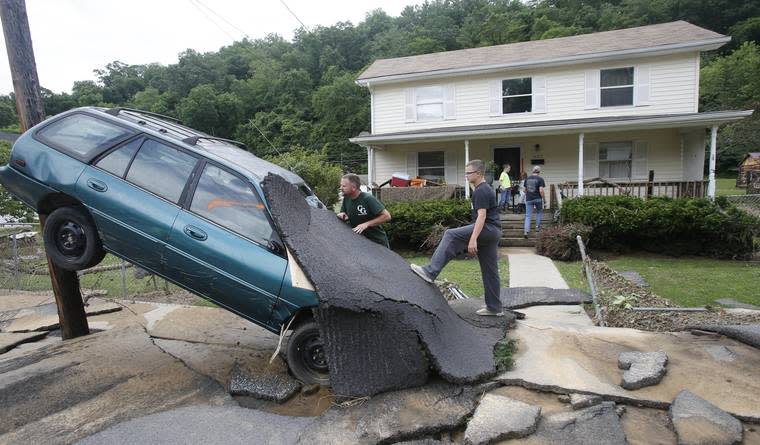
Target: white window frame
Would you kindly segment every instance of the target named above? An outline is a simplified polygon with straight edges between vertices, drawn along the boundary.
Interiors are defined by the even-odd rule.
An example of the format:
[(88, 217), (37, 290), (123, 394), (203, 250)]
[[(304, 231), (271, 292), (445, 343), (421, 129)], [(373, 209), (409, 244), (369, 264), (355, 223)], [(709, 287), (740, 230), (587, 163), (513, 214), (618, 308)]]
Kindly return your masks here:
[[(613, 179), (630, 181), (634, 178), (633, 171), (634, 141), (606, 141), (598, 143), (598, 156), (597, 160), (598, 164), (598, 176), (604, 179)], [(606, 148), (605, 145), (611, 145), (614, 144), (629, 144), (629, 158), (626, 160), (612, 160), (602, 159), (602, 150)], [(621, 162), (623, 161), (627, 161), (629, 165), (629, 173), (628, 177), (623, 177), (603, 176), (603, 165), (614, 162)], [(609, 172), (609, 168), (606, 168), (607, 172)]]
[[(444, 119), (445, 114), (444, 85), (427, 85), (415, 88), (415, 114), (418, 122), (424, 122), (439, 121)], [(440, 117), (426, 118), (420, 118), (419, 107), (421, 105), (433, 105), (435, 104), (440, 104), (441, 109), (441, 113)], [(419, 89), (427, 88), (431, 89), (434, 88), (438, 89), (440, 94), (437, 99), (420, 100), (419, 95)]]
[[(636, 67), (632, 65), (625, 66), (605, 68), (599, 70), (599, 107), (602, 108), (629, 107), (634, 107), (636, 100)], [(631, 84), (610, 86), (606, 87), (601, 86), (602, 72), (604, 71), (619, 70), (622, 69), (632, 69)], [(631, 104), (615, 105), (602, 105), (602, 94), (603, 90), (620, 89), (623, 88), (631, 88)]]
[[(417, 152), (417, 176), (422, 176), (419, 170), (426, 169), (440, 169), (442, 174), (438, 175), (427, 175), (430, 176), (437, 176), (442, 178), (446, 178), (446, 153), (443, 149), (439, 150), (423, 151)], [(439, 166), (421, 166), (420, 156), (425, 154), (429, 154), (432, 153), (439, 153), (443, 155), (443, 164)]]
[[(522, 77), (517, 77), (500, 80), (500, 85), (502, 108), (502, 115), (508, 115), (523, 114), (532, 113), (534, 105), (533, 102), (534, 89), (533, 86), (533, 76), (526, 76)], [(507, 95), (503, 95), (504, 88), (503, 84), (505, 81), (516, 80), (520, 80), (523, 79), (530, 79), (531, 85), (531, 94)], [(510, 98), (515, 98), (519, 97), (531, 97), (530, 111), (514, 112), (509, 113), (505, 112), (503, 105), (503, 100)]]

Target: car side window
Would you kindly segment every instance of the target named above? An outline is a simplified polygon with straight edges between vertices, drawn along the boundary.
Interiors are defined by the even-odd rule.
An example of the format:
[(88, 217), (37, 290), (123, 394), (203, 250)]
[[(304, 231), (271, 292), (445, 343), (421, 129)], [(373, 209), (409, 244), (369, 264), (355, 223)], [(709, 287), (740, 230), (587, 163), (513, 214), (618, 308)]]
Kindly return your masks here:
[(272, 237), (272, 229), (266, 214), (265, 206), (251, 186), (238, 177), (211, 164), (207, 164), (200, 178), (190, 207), (191, 211), (256, 242), (266, 245)]
[(123, 178), (130, 161), (142, 143), (144, 138), (138, 138), (118, 148), (101, 159), (96, 164), (96, 166), (117, 176)]
[(130, 136), (133, 132), (124, 128), (85, 114), (77, 113), (63, 118), (46, 126), (37, 132), (35, 136), (47, 144), (57, 148), (66, 153), (78, 159), (85, 159), (94, 156), (100, 149), (112, 146)]
[(174, 203), (178, 202), (186, 183), (192, 172), (197, 162), (196, 158), (164, 144), (148, 139), (143, 143), (129, 169), (126, 179), (136, 185), (146, 189)]

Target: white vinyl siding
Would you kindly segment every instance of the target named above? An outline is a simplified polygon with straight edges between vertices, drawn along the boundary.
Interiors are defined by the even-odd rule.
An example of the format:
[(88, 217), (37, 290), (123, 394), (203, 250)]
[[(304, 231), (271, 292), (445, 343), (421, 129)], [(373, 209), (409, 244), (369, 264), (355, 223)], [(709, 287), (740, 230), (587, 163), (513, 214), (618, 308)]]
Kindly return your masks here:
[[(649, 83), (648, 100), (641, 89), (641, 97), (637, 96), (635, 105), (650, 105), (586, 109), (586, 72), (608, 68), (610, 64), (593, 64), (558, 67), (537, 71), (522, 71), (501, 75), (471, 75), (451, 78), (440, 85), (452, 85), (456, 118), (425, 122), (421, 122), (410, 119), (411, 109), (405, 102), (405, 93), (419, 86), (430, 85), (430, 82), (374, 85), (373, 112), (374, 134), (457, 126), (568, 119), (612, 116), (693, 113), (698, 89), (695, 65), (698, 61), (698, 53), (675, 55), (631, 61), (628, 66), (640, 67), (647, 66)], [(534, 109), (533, 113), (502, 114), (500, 100), (494, 100), (493, 90), (501, 90), (500, 81), (505, 78), (532, 77), (535, 85), (541, 77), (545, 82), (544, 100), (546, 113), (539, 113), (535, 107), (538, 91), (534, 88)]]

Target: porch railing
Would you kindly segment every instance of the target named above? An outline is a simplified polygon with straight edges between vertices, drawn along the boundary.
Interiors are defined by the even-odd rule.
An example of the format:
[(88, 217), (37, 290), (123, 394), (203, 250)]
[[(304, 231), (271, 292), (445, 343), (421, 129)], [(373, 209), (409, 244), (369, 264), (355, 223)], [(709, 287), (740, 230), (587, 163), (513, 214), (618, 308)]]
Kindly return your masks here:
[[(651, 196), (676, 198), (693, 197), (705, 197), (707, 190), (707, 181), (648, 181), (615, 183), (598, 178), (584, 183), (584, 196), (603, 196), (626, 195), (638, 197), (644, 199)], [(578, 197), (578, 182), (567, 182), (556, 185), (563, 199)]]

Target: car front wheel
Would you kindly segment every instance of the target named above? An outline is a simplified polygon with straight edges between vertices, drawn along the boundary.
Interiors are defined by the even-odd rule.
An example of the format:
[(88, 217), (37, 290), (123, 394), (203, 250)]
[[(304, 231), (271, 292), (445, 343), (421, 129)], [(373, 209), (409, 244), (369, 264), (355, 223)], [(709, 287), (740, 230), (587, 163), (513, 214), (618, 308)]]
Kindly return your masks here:
[(64, 270), (75, 271), (91, 267), (99, 263), (103, 258), (105, 254), (94, 224), (89, 216), (84, 210), (73, 207), (61, 207), (52, 212), (47, 218), (44, 225), (43, 236), (46, 252), (55, 264)]
[(329, 370), (323, 342), (320, 335), (317, 323), (314, 321), (309, 321), (297, 327), (290, 337), (287, 348), (287, 362), (293, 375), (304, 383), (325, 385), (329, 385)]

